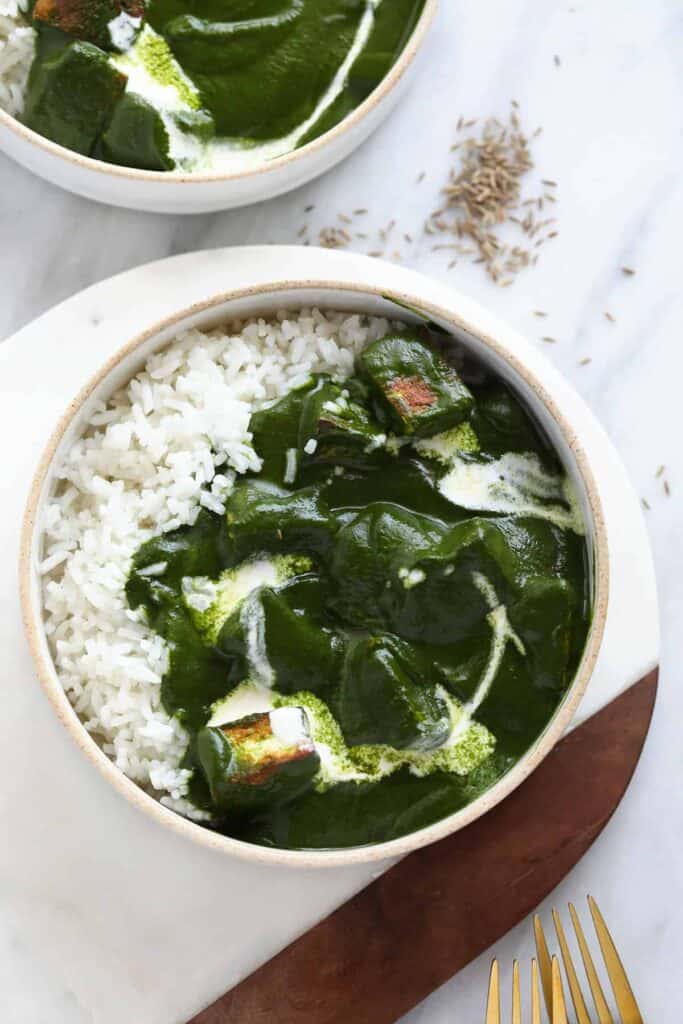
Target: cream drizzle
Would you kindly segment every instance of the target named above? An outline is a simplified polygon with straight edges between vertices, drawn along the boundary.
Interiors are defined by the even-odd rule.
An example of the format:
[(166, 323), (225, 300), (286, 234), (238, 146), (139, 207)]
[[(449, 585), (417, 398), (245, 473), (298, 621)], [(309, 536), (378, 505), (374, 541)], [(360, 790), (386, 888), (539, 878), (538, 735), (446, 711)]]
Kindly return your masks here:
[(261, 687), (271, 690), (275, 681), (275, 673), (268, 659), (265, 640), (265, 616), (259, 593), (255, 591), (248, 596), (243, 602), (240, 611), (240, 622), (245, 632), (246, 654), (247, 661), (250, 671), (250, 678)]
[(374, 25), (376, 10), (382, 0), (367, 0), (366, 7), (359, 24), (354, 41), (328, 88), (309, 117), (286, 136), (255, 145), (227, 139), (214, 139), (208, 145), (204, 169), (223, 170), (241, 170), (265, 163), (296, 149), (300, 141), (338, 97), (343, 89), (352, 66), (361, 53), (369, 38)]
[(450, 459), (450, 469), (438, 483), (439, 491), (452, 503), (467, 509), (526, 515), (545, 519), (560, 527), (573, 530), (581, 535), (585, 530), (576, 498), (567, 478), (547, 471), (542, 465), (538, 456), (532, 453), (507, 453), (492, 462), (469, 461), (456, 454)]

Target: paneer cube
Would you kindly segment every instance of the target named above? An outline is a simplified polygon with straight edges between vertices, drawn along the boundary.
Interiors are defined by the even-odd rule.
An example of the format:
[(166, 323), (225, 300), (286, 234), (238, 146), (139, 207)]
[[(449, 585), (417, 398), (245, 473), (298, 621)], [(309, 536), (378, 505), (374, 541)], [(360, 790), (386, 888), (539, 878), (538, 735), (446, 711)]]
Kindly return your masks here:
[(57, 29), (80, 40), (92, 43), (106, 50), (125, 51), (131, 46), (143, 23), (145, 8), (144, 0), (36, 0), (32, 15), (34, 22)]
[(168, 131), (160, 114), (153, 105), (137, 94), (127, 91), (117, 105), (107, 131), (103, 135), (103, 147), (107, 159), (124, 166), (139, 167), (148, 170), (172, 170), (176, 165), (170, 154), (170, 144)]
[(423, 437), (442, 432), (462, 422), (469, 416), (474, 404), (473, 396), (454, 369), (417, 337), (404, 335), (389, 335), (372, 343), (359, 356), (359, 371), (370, 386), (375, 399), (378, 413), (385, 418), (389, 427), (398, 435)]
[(234, 564), (259, 552), (272, 553), (304, 551), (321, 554), (328, 550), (338, 526), (321, 494), (321, 488), (316, 485), (293, 491), (256, 479), (249, 479), (238, 483), (226, 506), (227, 536)]
[(197, 754), (214, 803), (223, 812), (238, 814), (289, 802), (310, 787), (320, 767), (320, 761), (310, 734), (307, 715), (300, 707), (282, 707), (269, 712), (257, 713), (219, 727), (207, 727), (201, 730), (197, 738)]
[[(216, 648), (228, 662), (236, 666), (240, 678), (249, 678), (264, 685), (275, 687), (282, 694), (292, 694), (302, 690), (319, 693), (337, 682), (340, 670), (343, 647), (342, 636), (332, 629), (319, 625), (311, 615), (297, 614), (298, 609), (291, 607), (287, 599), (287, 587), (282, 593), (263, 587), (247, 598), (222, 626), (216, 641)], [(308, 582), (315, 585), (315, 579)]]
[(345, 661), (339, 703), (339, 720), (346, 740), (350, 745), (383, 744), (399, 749), (429, 750), (443, 743), (450, 733), (451, 721), (449, 706), (432, 681), (424, 677), (425, 667), (418, 664), (413, 650), (396, 637), (388, 635), (372, 635), (354, 641), (349, 647)]
[(76, 41), (46, 58), (36, 57), (31, 71), (26, 100), (24, 120), (28, 127), (67, 148), (86, 155), (90, 154), (98, 138), (109, 122), (126, 85), (127, 77), (111, 64), (105, 52), (89, 42)]
[(347, 389), (329, 379), (319, 378), (315, 388), (306, 396), (302, 408), (298, 438), (299, 456), (302, 462), (323, 463), (359, 468), (365, 468), (386, 441), (386, 434), (380, 425), (360, 403), (352, 399)]

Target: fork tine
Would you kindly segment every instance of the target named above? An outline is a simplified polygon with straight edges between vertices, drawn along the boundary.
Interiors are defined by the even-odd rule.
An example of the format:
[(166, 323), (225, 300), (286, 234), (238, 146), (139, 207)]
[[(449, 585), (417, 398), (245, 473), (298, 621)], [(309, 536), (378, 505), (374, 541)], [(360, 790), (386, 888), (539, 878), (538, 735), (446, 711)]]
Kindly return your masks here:
[(599, 1024), (614, 1024), (612, 1016), (607, 1004), (601, 984), (576, 911), (574, 905), (570, 903), (569, 908), (574, 930), (576, 935), (594, 1003), (598, 1016)]
[(532, 976), (531, 993), (532, 1015), (532, 1020), (531, 1024), (541, 1024), (540, 994), (539, 987), (539, 982), (538, 965), (535, 957), (532, 961)]
[(522, 1024), (521, 1015), (521, 1000), (520, 991), (519, 968), (518, 962), (515, 960), (513, 964), (512, 995), (512, 1024)]
[(552, 969), (550, 956), (540, 917), (537, 913), (534, 917), (534, 928), (538, 962), (539, 966), (544, 997), (548, 1016), (552, 1017)]
[(560, 971), (559, 962), (556, 957), (552, 957), (552, 1009), (551, 1016), (552, 1024), (568, 1024)]
[(583, 996), (580, 989), (576, 973), (564, 932), (557, 910), (553, 908), (552, 914), (555, 928), (568, 981), (571, 996), (577, 1019), (577, 1024), (591, 1024)]
[(485, 1024), (501, 1024), (500, 1011), (500, 995), (499, 978), (498, 961), (494, 960), (491, 968)]
[(622, 1018), (623, 1024), (644, 1024), (631, 987), (616, 947), (605, 922), (595, 900), (589, 895), (588, 901), (591, 914), (617, 1005)]

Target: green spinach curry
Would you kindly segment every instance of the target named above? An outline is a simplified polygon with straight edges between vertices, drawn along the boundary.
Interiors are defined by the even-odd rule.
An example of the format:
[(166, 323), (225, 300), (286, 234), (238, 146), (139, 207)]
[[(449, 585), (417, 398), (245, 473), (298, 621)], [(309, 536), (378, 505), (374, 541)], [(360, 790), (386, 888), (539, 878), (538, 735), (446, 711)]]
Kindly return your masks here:
[(157, 171), (232, 170), (254, 166), (301, 146), (336, 125), (377, 87), (400, 55), (422, 11), (425, 0), (34, 0), (29, 16), (37, 34), (36, 52), (29, 80), (23, 119), (30, 128), (72, 150), (122, 165)]
[(202, 508), (194, 525), (152, 538), (135, 553), (126, 589), (131, 608), (143, 608), (150, 624), (167, 641), (170, 662), (162, 684), (163, 704), (186, 727), (190, 738), (184, 766), (192, 770), (191, 799), (218, 830), (250, 842), (286, 848), (346, 847), (392, 839), (434, 822), (469, 803), (511, 768), (546, 728), (574, 676), (590, 620), (585, 538), (573, 495), (555, 453), (510, 390), (478, 366), (452, 367), (426, 332), (389, 334), (365, 347), (350, 379), (316, 375), (252, 415), (249, 432), (262, 469), (235, 481), (222, 516)]

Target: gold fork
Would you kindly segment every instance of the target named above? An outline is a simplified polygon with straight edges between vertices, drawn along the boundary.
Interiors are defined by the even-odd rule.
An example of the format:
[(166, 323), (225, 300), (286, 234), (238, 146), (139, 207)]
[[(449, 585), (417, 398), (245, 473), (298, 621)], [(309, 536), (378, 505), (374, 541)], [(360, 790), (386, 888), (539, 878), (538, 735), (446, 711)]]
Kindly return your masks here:
[[(500, 1005), (500, 984), (498, 962), (494, 960), (491, 968), (485, 1024), (501, 1024)], [(532, 1011), (531, 1024), (541, 1024), (541, 1012), (538, 965), (534, 958), (531, 967), (531, 1005)], [(512, 1024), (522, 1024), (519, 963), (514, 960), (513, 967), (512, 996)]]
[[(588, 903), (593, 923), (622, 1024), (643, 1024), (643, 1020), (618, 952), (602, 915), (594, 899), (589, 896)], [(551, 959), (540, 919), (537, 914), (534, 919), (534, 926), (538, 959), (545, 1002), (552, 1024), (566, 1024), (567, 1018), (559, 964), (555, 956)], [(575, 907), (570, 902), (569, 910), (596, 1012), (599, 1024), (616, 1024), (610, 1011), (581, 925)], [(552, 916), (565, 969), (570, 993), (576, 1016), (577, 1024), (592, 1024), (580, 986), (559, 915), (553, 908)]]

